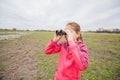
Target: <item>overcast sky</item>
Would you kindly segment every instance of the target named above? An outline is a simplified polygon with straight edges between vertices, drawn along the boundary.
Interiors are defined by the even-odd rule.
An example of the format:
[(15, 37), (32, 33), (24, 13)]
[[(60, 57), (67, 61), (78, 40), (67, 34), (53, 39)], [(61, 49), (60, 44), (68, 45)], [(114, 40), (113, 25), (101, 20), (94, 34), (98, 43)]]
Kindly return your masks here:
[(95, 30), (99, 28), (103, 28), (107, 29), (118, 28), (120, 29), (120, 0), (0, 0), (0, 28), (6, 28), (13, 29), (11, 28), (24, 29), (36, 30), (39, 29), (45, 29), (50, 30), (63, 29), (68, 22), (74, 21), (80, 24), (82, 31), (91, 30)]

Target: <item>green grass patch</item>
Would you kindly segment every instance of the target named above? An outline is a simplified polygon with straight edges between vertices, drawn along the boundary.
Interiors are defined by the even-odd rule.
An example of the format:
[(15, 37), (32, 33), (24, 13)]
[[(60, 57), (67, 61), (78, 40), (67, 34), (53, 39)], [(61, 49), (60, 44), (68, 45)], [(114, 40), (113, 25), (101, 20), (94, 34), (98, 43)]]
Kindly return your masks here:
[[(82, 33), (84, 42), (88, 46), (89, 58), (89, 65), (86, 71), (81, 72), (81, 80), (120, 80), (120, 46), (120, 34), (116, 34), (98, 33)], [(52, 80), (54, 79), (54, 75), (57, 65), (59, 54), (47, 55), (44, 53), (44, 49), (45, 47), (53, 37), (54, 32), (41, 32), (37, 31), (39, 32), (31, 32), (28, 34), (24, 35), (20, 38), (19, 39), (21, 41), (25, 40), (25, 41), (30, 43), (31, 42), (35, 44), (40, 46), (40, 50), (38, 51), (31, 51), (29, 54), (31, 57), (38, 56), (39, 60), (38, 58), (37, 66), (39, 70), (37, 75), (36, 80)], [(5, 41), (0, 41), (0, 45), (1, 44), (9, 42), (9, 40), (7, 41), (3, 40)], [(3, 69), (4, 66), (0, 65), (0, 69)], [(2, 50), (0, 50), (1, 54), (2, 52)], [(61, 39), (64, 40), (64, 39), (65, 38)], [(19, 40), (18, 39), (14, 39), (17, 40)]]

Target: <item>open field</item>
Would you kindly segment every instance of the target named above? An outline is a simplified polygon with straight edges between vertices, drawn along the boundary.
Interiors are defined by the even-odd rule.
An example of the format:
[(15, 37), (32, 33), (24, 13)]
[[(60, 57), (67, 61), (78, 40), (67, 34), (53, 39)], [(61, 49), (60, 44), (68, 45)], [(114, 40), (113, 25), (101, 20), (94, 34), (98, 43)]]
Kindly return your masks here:
[[(59, 54), (52, 55), (48, 55), (44, 54), (44, 48), (48, 43), (51, 39), (53, 35), (53, 32), (27, 32), (25, 34), (15, 38), (5, 39), (1, 39), (0, 42), (0, 80), (53, 80)], [(87, 44), (89, 52), (89, 66), (87, 70), (83, 72), (81, 72), (81, 80), (120, 80), (120, 34), (94, 33), (83, 33), (84, 42)], [(5, 34), (3, 31), (0, 35), (5, 35), (14, 34), (10, 33)]]

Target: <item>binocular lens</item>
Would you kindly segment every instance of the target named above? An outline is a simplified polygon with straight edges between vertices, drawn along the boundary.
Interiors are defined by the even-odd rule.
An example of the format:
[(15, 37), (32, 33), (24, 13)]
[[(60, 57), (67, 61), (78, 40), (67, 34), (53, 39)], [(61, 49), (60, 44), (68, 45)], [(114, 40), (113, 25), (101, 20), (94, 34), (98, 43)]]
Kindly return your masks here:
[(67, 35), (65, 31), (61, 30), (56, 30), (56, 34), (59, 35)]

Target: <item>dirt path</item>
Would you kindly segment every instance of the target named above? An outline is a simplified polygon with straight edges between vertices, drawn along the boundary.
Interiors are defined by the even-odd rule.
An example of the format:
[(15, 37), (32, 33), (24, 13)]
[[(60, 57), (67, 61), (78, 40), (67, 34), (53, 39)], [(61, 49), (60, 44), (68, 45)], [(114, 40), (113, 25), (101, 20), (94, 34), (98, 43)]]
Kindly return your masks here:
[(29, 52), (30, 53), (32, 51), (39, 51), (40, 49), (40, 47), (39, 46), (35, 44), (29, 39), (19, 38), (21, 39), (17, 39), (13, 41), (8, 41), (1, 43), (0, 44), (0, 63), (3, 67), (4, 65), (3, 69), (0, 70), (0, 80), (36, 80), (37, 72), (38, 72), (37, 65), (37, 55), (36, 57), (34, 56), (30, 56)]

